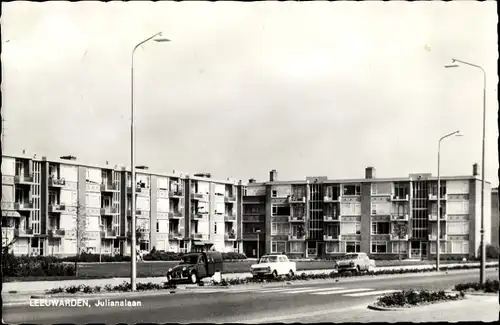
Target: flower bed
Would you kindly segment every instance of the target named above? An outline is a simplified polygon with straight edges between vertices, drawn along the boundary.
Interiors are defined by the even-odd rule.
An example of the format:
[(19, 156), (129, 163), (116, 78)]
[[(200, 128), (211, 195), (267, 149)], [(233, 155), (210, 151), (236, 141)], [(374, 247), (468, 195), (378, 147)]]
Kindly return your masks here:
[(425, 290), (417, 291), (410, 289), (386, 294), (378, 298), (375, 306), (387, 308), (407, 308), (436, 303), (438, 302), (459, 300), (464, 298), (465, 294), (462, 292), (449, 294), (442, 290), (440, 291), (431, 291)]
[(500, 292), (499, 291), (499, 281), (497, 280), (492, 280), (488, 279), (484, 284), (481, 284), (477, 282), (473, 282), (467, 283), (457, 284), (454, 289), (457, 291), (474, 292), (496, 293)]

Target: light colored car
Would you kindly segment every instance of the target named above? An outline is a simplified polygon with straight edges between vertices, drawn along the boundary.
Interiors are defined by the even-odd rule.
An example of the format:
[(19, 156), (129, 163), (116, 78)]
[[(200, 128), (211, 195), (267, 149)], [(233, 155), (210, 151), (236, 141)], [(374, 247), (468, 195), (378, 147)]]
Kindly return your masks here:
[(335, 264), (336, 268), (339, 273), (346, 272), (356, 272), (360, 273), (366, 271), (372, 271), (376, 268), (375, 261), (369, 258), (366, 253), (349, 253), (344, 255), (341, 259), (337, 260)]
[(267, 277), (271, 276), (275, 278), (279, 276), (284, 275), (293, 276), (296, 271), (296, 263), (290, 261), (286, 255), (273, 254), (269, 255), (265, 255), (261, 257), (258, 263), (251, 266), (251, 272), (254, 278)]

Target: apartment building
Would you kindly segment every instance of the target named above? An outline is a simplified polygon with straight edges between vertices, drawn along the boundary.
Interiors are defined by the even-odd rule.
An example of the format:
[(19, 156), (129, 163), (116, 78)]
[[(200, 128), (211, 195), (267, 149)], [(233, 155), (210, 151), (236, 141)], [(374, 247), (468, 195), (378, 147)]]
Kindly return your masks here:
[[(440, 253), (471, 257), (478, 256), (480, 240), (480, 199), (481, 183), (478, 173), (478, 167), (475, 163), (471, 176), (442, 177), (439, 196), (437, 192), (437, 178), (428, 173), (414, 174), (401, 178), (376, 178), (375, 167), (366, 167), (364, 179), (330, 180), (325, 177), (309, 177), (300, 181), (279, 181), (275, 170), (271, 171), (269, 181), (258, 183), (251, 179), (244, 189), (243, 198), (242, 230), (243, 250), (248, 256), (256, 256), (258, 251), (268, 253), (286, 252), (289, 256), (307, 257), (354, 252), (385, 255), (397, 255), (409, 258), (428, 258), (437, 253), (437, 223), (440, 222)], [(489, 202), (485, 202), (485, 236), (487, 243), (491, 238), (491, 211)], [(486, 182), (485, 197), (490, 197), (491, 185)], [(437, 220), (437, 201), (440, 200), (440, 221)]]
[(132, 185), (136, 190), (136, 236), (140, 250), (149, 251), (154, 247), (158, 250), (178, 252), (214, 249), (225, 252), (241, 250), (241, 197), (241, 182), (230, 180), (221, 181), (213, 180), (209, 174), (197, 174), (193, 176), (176, 172), (165, 174), (149, 172), (147, 166), (137, 166), (136, 184), (131, 184), (131, 172), (123, 167), (106, 165), (102, 166), (83, 164), (71, 156), (64, 156), (57, 159), (24, 155), (2, 156), (2, 232), (3, 244), (14, 241), (12, 249), (15, 254), (46, 255), (73, 255), (77, 253), (78, 242), (83, 243), (86, 251), (98, 254), (130, 254), (132, 229), (131, 225)]

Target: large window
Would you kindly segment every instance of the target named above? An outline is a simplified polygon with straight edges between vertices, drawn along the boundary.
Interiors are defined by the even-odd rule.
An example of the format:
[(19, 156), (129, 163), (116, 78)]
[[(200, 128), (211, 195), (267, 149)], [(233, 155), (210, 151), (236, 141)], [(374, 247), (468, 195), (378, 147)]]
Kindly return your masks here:
[(327, 244), (326, 242), (326, 253), (339, 253), (340, 251), (340, 247), (339, 243), (332, 242), (328, 242)]
[(290, 227), (289, 223), (277, 223), (275, 222), (271, 224), (271, 234), (274, 235), (288, 235), (289, 233)]
[(286, 252), (286, 242), (284, 241), (272, 241), (271, 244), (271, 253), (279, 253)]
[(305, 251), (305, 247), (304, 242), (290, 242), (290, 253), (302, 253)]
[(273, 204), (272, 207), (272, 216), (289, 216), (290, 214), (290, 206), (288, 205), (277, 205)]
[(394, 185), (394, 195), (397, 197), (401, 199), (407, 197), (405, 196), (409, 194), (409, 186), (408, 184), (396, 183)]
[(360, 252), (360, 243), (358, 242), (346, 242), (346, 253), (355, 253)]
[[(436, 242), (431, 242), (430, 245), (430, 253), (432, 254), (436, 254)], [(446, 242), (440, 242), (440, 253), (446, 253)]]
[(451, 235), (465, 235), (469, 234), (469, 222), (467, 221), (463, 222), (465, 221), (455, 222), (451, 221), (447, 223), (447, 233)]
[(360, 234), (360, 230), (361, 226), (359, 222), (342, 222), (340, 226), (340, 233), (344, 235), (347, 235)]
[(372, 242), (371, 249), (371, 253), (387, 253), (387, 242), (385, 241), (374, 241), (376, 242)]
[(451, 241), (451, 253), (454, 254), (468, 254), (469, 252), (469, 242), (467, 241)]
[(271, 193), (271, 197), (276, 198), (277, 196), (277, 190), (272, 190)]
[(354, 196), (361, 195), (361, 187), (360, 185), (356, 185), (352, 184), (354, 185), (344, 185), (343, 188), (343, 195), (348, 196)]
[(390, 232), (390, 226), (389, 222), (372, 222), (372, 234), (376, 235), (377, 234), (389, 234)]
[(406, 242), (392, 242), (392, 253), (397, 254), (406, 254), (408, 250), (408, 243)]

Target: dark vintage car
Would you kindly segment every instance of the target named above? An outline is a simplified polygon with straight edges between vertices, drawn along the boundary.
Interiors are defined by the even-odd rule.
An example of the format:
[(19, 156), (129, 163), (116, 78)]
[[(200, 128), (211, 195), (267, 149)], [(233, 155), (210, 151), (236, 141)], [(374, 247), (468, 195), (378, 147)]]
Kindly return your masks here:
[(168, 270), (167, 277), (169, 283), (177, 284), (178, 283), (199, 283), (203, 278), (212, 277), (217, 272), (222, 272), (223, 263), (222, 254), (219, 252), (211, 252), (189, 253), (183, 256), (180, 264)]

